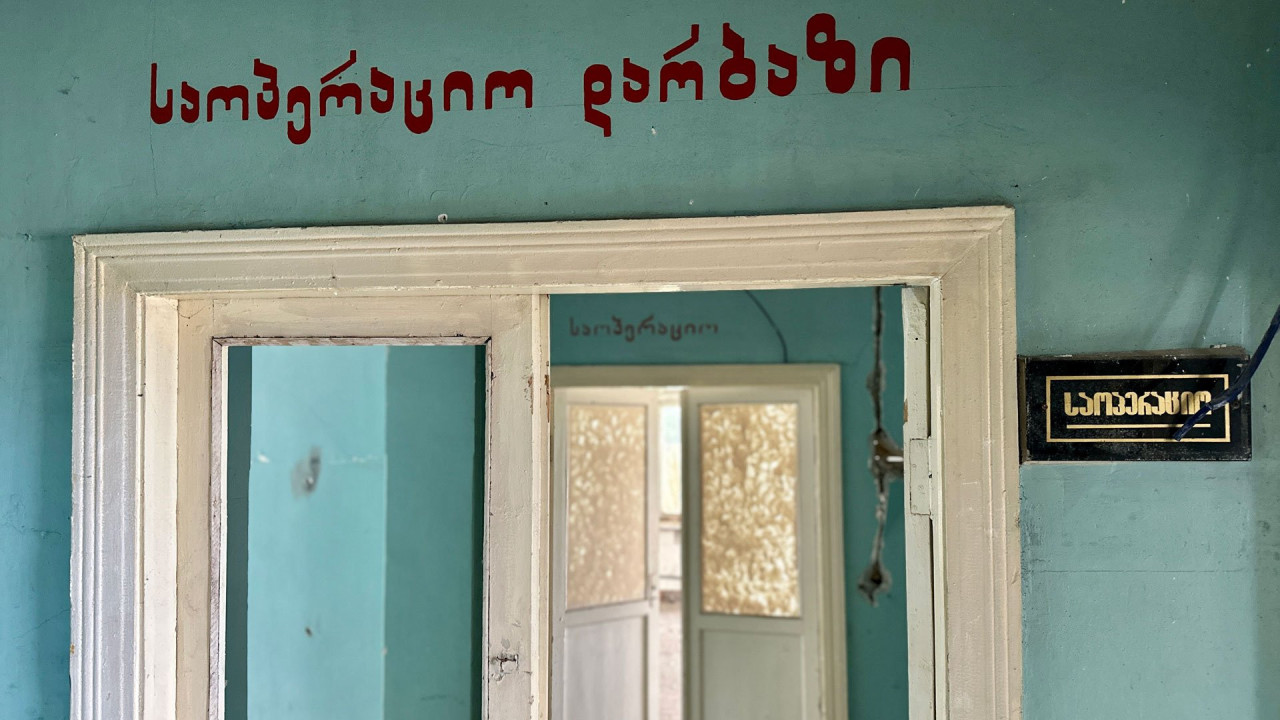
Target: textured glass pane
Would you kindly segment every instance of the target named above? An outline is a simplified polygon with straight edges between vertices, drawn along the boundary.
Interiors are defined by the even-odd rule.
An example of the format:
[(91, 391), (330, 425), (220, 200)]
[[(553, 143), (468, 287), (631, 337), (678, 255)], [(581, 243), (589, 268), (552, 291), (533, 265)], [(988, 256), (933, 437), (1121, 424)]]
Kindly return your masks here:
[(571, 609), (640, 599), (645, 596), (646, 560), (646, 500), (647, 422), (645, 406), (570, 405), (568, 416), (568, 529), (567, 606)]
[(799, 588), (797, 546), (797, 406), (793, 404), (726, 404), (700, 406), (702, 534), (702, 609), (708, 613), (786, 617), (799, 617)]

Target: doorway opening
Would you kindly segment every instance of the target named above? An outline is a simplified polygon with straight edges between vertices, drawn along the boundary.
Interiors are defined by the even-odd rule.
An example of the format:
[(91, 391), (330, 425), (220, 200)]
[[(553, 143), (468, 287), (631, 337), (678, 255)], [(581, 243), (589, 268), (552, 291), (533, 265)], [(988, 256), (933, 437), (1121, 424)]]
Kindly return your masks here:
[[(838, 288), (819, 290), (642, 294), (552, 298), (552, 719), (609, 718), (648, 720), (906, 717), (909, 697), (904, 511), (901, 484), (892, 485), (884, 562), (897, 586), (886, 587), (873, 608), (856, 589), (875, 543), (876, 495), (869, 467), (873, 404), (865, 383), (875, 364), (873, 288)], [(887, 349), (889, 433), (901, 438), (904, 350), (899, 291), (889, 290)], [(659, 329), (668, 322), (715, 329), (676, 340), (658, 331), (628, 335), (628, 325)]]
[[(916, 310), (906, 332), (921, 348), (906, 352), (910, 413), (905, 446), (908, 570), (911, 718), (1018, 718), (1021, 681), (1017, 513), (1013, 211), (1007, 208), (978, 207), (886, 212), (458, 226), (313, 228), (77, 236), (72, 579), (72, 714), (77, 717), (223, 717), (227, 577), (226, 370), (228, 348), (238, 345), (341, 342), (487, 345), (486, 403), (479, 718), (549, 717), (553, 675), (549, 604), (552, 582), (548, 356), (556, 330), (548, 314), (549, 293), (740, 291), (906, 284)], [(851, 681), (871, 677), (850, 668)]]
[(483, 509), (486, 347), (363, 343), (339, 342), (228, 347), (226, 374), (227, 459), (225, 641), (223, 720), (313, 720), (475, 717), (481, 691), (481, 581)]

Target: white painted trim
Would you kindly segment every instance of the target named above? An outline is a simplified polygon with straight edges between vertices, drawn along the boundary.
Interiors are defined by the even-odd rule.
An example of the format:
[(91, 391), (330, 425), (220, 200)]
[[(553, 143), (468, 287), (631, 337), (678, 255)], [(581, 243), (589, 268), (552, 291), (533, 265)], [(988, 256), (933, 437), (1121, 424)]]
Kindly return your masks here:
[(934, 720), (938, 699), (934, 658), (935, 642), (935, 624), (932, 496), (934, 486), (930, 460), (936, 453), (936, 437), (931, 434), (929, 347), (929, 321), (928, 288), (909, 287), (902, 290), (902, 318), (904, 338), (904, 494), (905, 575), (908, 657), (909, 720)]
[[(930, 287), (931, 414), (938, 439), (934, 548), (938, 715), (959, 720), (1021, 717), (1021, 623), (1017, 475), (1013, 211), (999, 206), (950, 209), (755, 217), (400, 227), (282, 229), (82, 236), (75, 238), (75, 322), (73, 342), (72, 718), (202, 717), (184, 708), (201, 706), (186, 688), (209, 686), (209, 678), (173, 667), (211, 649), (194, 641), (208, 636), (209, 598), (191, 613), (175, 599), (182, 582), (198, 580), (212, 556), (164, 551), (167, 537), (180, 541), (208, 524), (181, 524), (179, 518), (218, 510), (190, 470), (208, 462), (213, 430), (210, 344), (199, 345), (206, 311), (226, 317), (232, 298), (278, 301), (290, 307), (260, 328), (254, 305), (241, 304), (243, 331), (250, 335), (370, 335), (368, 324), (340, 330), (330, 321), (358, 297), (385, 296), (388, 305), (376, 310), (377, 334), (396, 337), (422, 336), (404, 303), (428, 309), (432, 295), (524, 296), (527, 322), (503, 329), (522, 359), (523, 374), (497, 370), (496, 384), (518, 383), (526, 419), (499, 431), (523, 449), (505, 460), (524, 467), (521, 484), (491, 491), (490, 501), (527, 550), (485, 570), (507, 603), (527, 580), (525, 610), (508, 607), (525, 636), (515, 674), (486, 682), (486, 718), (497, 718), (496, 696), (523, 709), (502, 717), (545, 718), (548, 662), (546, 394), (547, 293), (789, 288), (905, 284)], [(504, 653), (489, 642), (486, 656)]]

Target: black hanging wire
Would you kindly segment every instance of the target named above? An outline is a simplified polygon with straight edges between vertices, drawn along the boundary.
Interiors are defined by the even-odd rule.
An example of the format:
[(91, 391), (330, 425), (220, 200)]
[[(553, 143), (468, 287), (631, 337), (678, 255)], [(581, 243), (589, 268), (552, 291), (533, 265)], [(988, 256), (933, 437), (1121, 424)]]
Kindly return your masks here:
[(1267, 352), (1280, 327), (1280, 306), (1276, 311), (1255, 352), (1235, 383), (1220, 395), (1201, 407), (1199, 411), (1191, 416), (1187, 420), (1175, 433), (1173, 437), (1174, 441), (1181, 441), (1197, 423), (1213, 411), (1227, 405), (1238, 397), (1249, 384), (1261, 361)]
[(860, 578), (858, 588), (872, 606), (877, 606), (877, 596), (888, 591), (892, 588), (892, 577), (881, 561), (888, 513), (889, 487), (892, 482), (901, 478), (903, 471), (903, 454), (901, 448), (885, 430), (883, 424), (883, 395), (885, 388), (885, 368), (882, 358), (883, 323), (882, 289), (877, 286), (874, 290), (873, 323), (873, 368), (868, 376), (866, 386), (871, 396), (875, 427), (870, 437), (870, 453), (869, 466), (877, 494), (876, 517), (877, 525), (869, 563)]
[(754, 303), (776, 334), (781, 347), (783, 359), (783, 363), (789, 363), (789, 354), (787, 344), (782, 332), (768, 311), (757, 297), (753, 291), (746, 290), (745, 293)]

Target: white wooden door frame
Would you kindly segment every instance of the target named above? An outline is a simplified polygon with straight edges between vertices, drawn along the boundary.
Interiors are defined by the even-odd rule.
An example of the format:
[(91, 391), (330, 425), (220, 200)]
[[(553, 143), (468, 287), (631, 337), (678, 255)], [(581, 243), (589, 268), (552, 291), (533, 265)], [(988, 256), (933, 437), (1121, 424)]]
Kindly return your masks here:
[[(213, 599), (221, 586), (211, 516), (221, 513), (220, 479), (211, 475), (214, 460), (212, 360), (215, 337), (433, 337), (418, 320), (434, 300), (446, 327), (462, 325), (438, 296), (479, 295), (516, 303), (513, 310), (474, 319), (474, 338), (508, 336), (521, 362), (491, 372), (490, 402), (509, 407), (522, 400), (520, 413), (488, 415), (491, 453), (523, 471), (488, 475), (484, 720), (545, 719), (548, 693), (548, 548), (547, 293), (798, 288), (900, 284), (928, 287), (932, 499), (937, 717), (959, 720), (995, 720), (1021, 717), (1021, 612), (1018, 527), (1013, 210), (999, 206), (944, 209), (754, 217), (145, 233), (75, 237), (75, 321), (73, 342), (72, 718), (97, 720), (211, 717), (209, 696), (220, 694)], [(185, 583), (203, 583), (204, 593), (184, 591)]]
[(909, 705), (910, 720), (930, 720), (940, 715), (935, 708), (945, 707), (942, 684), (937, 682), (935, 657), (946, 656), (945, 633), (934, 632), (944, 618), (933, 588), (946, 586), (940, 563), (935, 564), (935, 526), (932, 509), (937, 506), (933, 496), (938, 489), (933, 474), (937, 445), (931, 438), (932, 413), (929, 332), (929, 292), (926, 287), (917, 286), (902, 289), (902, 321), (904, 337), (904, 363), (903, 484), (904, 542), (906, 546), (904, 587), (906, 591)]
[[(740, 388), (801, 391), (806, 397), (811, 415), (807, 420), (818, 428), (816, 464), (817, 492), (810, 505), (826, 512), (814, 541), (814, 559), (819, 568), (815, 602), (818, 627), (821, 717), (828, 720), (845, 720), (848, 711), (843, 538), (843, 502), (840, 405), (840, 373), (838, 365), (813, 363), (777, 364), (553, 366), (550, 380), (553, 389), (629, 387)], [(694, 594), (686, 591), (698, 580), (689, 574), (693, 564), (688, 561), (691, 545), (683, 540), (686, 598)], [(553, 652), (552, 676), (559, 671)]]

